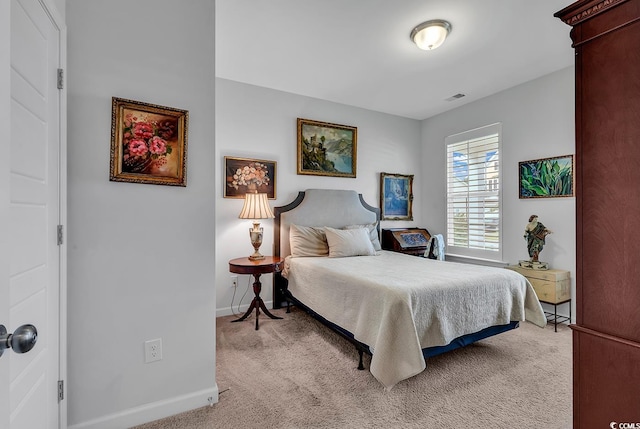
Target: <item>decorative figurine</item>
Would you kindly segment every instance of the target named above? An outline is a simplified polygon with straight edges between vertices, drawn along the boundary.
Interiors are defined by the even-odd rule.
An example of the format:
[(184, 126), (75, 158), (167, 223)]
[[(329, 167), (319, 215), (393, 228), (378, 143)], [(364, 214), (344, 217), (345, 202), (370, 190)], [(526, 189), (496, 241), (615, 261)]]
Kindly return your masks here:
[(520, 261), (520, 266), (527, 268), (542, 270), (548, 269), (548, 263), (539, 261), (539, 255), (545, 244), (545, 237), (553, 232), (544, 226), (538, 219), (538, 215), (531, 215), (529, 219), (529, 223), (526, 225), (524, 237), (527, 242), (527, 246), (530, 259), (529, 261)]

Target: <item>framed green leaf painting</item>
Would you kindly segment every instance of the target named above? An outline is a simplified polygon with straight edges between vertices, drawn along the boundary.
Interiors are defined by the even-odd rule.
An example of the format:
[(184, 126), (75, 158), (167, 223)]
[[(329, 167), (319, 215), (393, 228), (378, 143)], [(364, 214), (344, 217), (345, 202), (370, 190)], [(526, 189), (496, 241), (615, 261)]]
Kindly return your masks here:
[(539, 159), (519, 162), (519, 198), (539, 198), (570, 197), (574, 197), (574, 176), (573, 155), (566, 155), (557, 157)]

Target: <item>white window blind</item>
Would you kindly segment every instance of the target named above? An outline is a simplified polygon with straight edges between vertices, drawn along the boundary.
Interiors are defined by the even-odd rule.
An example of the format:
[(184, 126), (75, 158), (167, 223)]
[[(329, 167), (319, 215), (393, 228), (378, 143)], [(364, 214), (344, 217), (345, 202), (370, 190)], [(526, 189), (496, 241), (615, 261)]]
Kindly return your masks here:
[(502, 261), (501, 238), (501, 219), (500, 124), (494, 124), (445, 138), (447, 148), (447, 247), (450, 254), (498, 261)]

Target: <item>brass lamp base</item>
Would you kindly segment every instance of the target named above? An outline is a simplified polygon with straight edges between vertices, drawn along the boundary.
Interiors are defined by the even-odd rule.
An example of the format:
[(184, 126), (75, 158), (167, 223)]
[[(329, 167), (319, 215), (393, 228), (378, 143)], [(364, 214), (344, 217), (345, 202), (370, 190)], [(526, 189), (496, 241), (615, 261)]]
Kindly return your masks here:
[(260, 252), (255, 252), (255, 253), (249, 256), (248, 259), (253, 261), (254, 260), (261, 260), (265, 259), (265, 256), (259, 253)]
[(264, 255), (260, 254), (259, 249), (262, 243), (263, 233), (263, 228), (259, 226), (261, 224), (258, 222), (253, 222), (253, 228), (249, 228), (251, 243), (254, 248), (254, 253), (247, 258), (250, 260), (259, 260), (266, 259)]

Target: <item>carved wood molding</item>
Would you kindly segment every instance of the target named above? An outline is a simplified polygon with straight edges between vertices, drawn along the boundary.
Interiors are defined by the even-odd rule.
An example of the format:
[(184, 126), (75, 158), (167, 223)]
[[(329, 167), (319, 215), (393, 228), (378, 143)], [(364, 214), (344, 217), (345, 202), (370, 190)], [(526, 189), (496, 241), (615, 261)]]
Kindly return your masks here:
[(575, 324), (570, 325), (571, 330), (594, 336), (600, 338), (604, 340), (611, 341), (627, 346), (637, 349), (640, 349), (640, 344), (634, 341), (600, 332), (592, 329), (587, 328), (583, 326)]
[(559, 18), (569, 25), (574, 26), (602, 12), (628, 0), (598, 0), (600, 1), (583, 2), (579, 2), (582, 4), (574, 4), (556, 13), (555, 16)]

